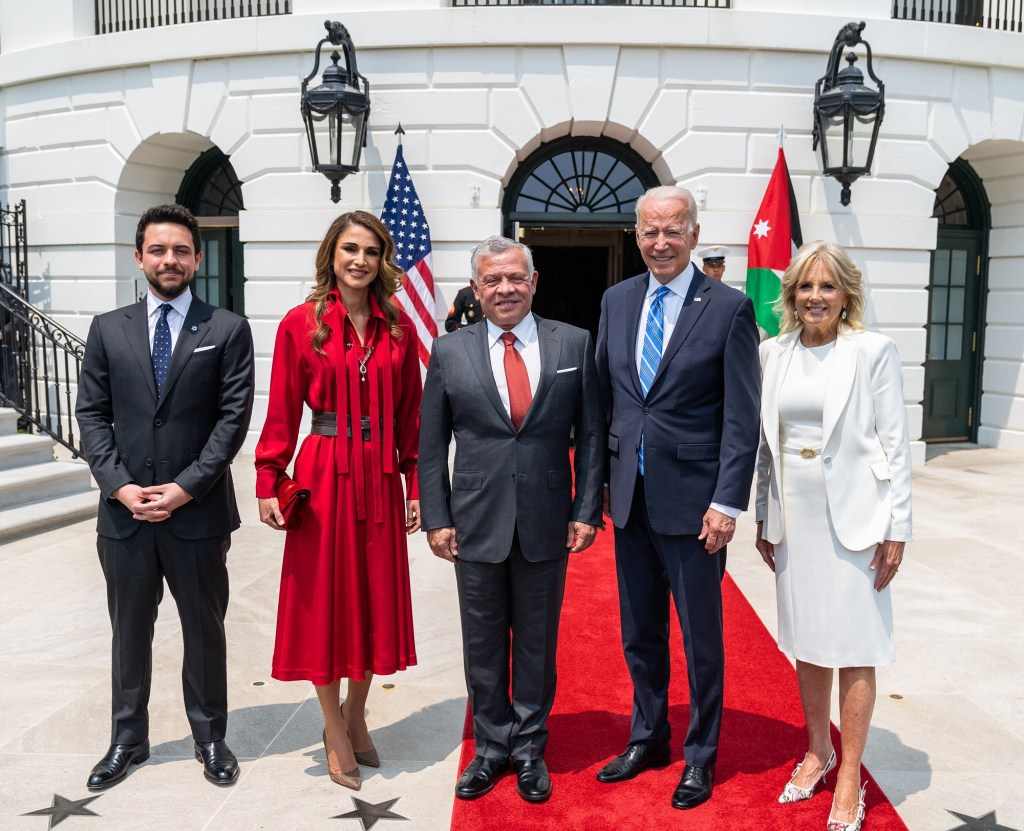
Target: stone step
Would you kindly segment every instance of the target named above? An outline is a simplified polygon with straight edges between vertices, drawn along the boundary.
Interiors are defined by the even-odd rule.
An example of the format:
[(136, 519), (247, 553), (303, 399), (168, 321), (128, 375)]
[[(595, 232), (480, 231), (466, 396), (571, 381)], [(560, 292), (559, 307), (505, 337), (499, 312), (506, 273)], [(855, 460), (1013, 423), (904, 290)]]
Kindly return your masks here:
[(0, 470), (3, 470), (53, 462), (55, 442), (47, 436), (26, 434), (4, 435), (0, 434)]
[(89, 467), (83, 463), (67, 462), (50, 462), (48, 463), (0, 471), (0, 511), (21, 505), (31, 510), (38, 504), (51, 499), (92, 490)]
[(39, 501), (32, 504), (12, 507), (0, 511), (0, 542), (73, 523), (96, 515), (99, 496), (97, 490), (92, 490)]
[(0, 408), (0, 436), (9, 436), (17, 434), (17, 427), (18, 415), (16, 411), (10, 408)]

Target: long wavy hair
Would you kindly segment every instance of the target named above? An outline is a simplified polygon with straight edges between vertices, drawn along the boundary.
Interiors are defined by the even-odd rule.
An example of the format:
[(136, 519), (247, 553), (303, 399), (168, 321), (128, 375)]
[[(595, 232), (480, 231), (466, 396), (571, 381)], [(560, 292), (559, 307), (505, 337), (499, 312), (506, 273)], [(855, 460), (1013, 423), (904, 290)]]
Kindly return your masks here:
[(312, 346), (317, 353), (324, 354), (323, 346), (330, 334), (330, 328), (322, 321), (327, 309), (328, 296), (335, 289), (337, 281), (333, 268), (335, 250), (340, 236), (353, 225), (361, 226), (374, 234), (382, 246), (378, 274), (369, 287), (376, 297), (389, 328), (391, 336), (397, 339), (402, 337), (398, 308), (392, 298), (400, 288), (403, 273), (394, 262), (395, 246), (392, 238), (386, 227), (376, 216), (364, 211), (357, 210), (342, 214), (332, 222), (320, 245), (315, 258), (316, 278), (315, 283), (306, 300), (314, 303), (314, 316), (318, 325), (312, 336)]
[(821, 262), (827, 272), (846, 295), (845, 318), (839, 321), (838, 326), (840, 333), (843, 329), (860, 330), (865, 328), (863, 320), (865, 301), (862, 277), (860, 270), (842, 247), (834, 243), (818, 240), (805, 244), (798, 250), (782, 277), (780, 295), (773, 307), (780, 319), (780, 335), (793, 330), (802, 325), (796, 307), (796, 288), (816, 262)]

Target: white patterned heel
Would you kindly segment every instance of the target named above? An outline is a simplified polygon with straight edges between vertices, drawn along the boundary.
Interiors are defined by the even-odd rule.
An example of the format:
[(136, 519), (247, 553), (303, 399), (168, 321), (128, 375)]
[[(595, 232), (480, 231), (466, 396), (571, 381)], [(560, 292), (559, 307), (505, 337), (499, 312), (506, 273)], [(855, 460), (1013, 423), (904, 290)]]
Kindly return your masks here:
[[(866, 783), (863, 783), (859, 793), (859, 800), (856, 810), (856, 817), (852, 824), (831, 818), (831, 810), (826, 831), (861, 831), (865, 815), (865, 805)], [(832, 811), (836, 808), (833, 800)]]
[(817, 786), (825, 781), (826, 775), (836, 766), (836, 751), (832, 749), (829, 757), (816, 780), (812, 782), (809, 788), (797, 787), (793, 782), (807, 758), (806, 753), (803, 761), (796, 766), (790, 779), (777, 801), (782, 804), (798, 802), (811, 798)]

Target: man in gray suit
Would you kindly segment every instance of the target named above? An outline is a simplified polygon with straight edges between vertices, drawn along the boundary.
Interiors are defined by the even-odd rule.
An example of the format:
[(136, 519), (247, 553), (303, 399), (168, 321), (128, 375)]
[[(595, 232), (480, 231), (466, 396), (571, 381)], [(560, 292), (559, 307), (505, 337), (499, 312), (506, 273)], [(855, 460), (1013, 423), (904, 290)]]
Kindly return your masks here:
[(246, 319), (202, 302), (189, 289), (202, 258), (200, 231), (192, 214), (179, 205), (164, 205), (145, 211), (137, 227), (135, 257), (150, 286), (145, 300), (93, 318), (80, 375), (76, 413), (86, 456), (100, 490), (97, 549), (107, 585), (107, 599), (112, 628), (112, 744), (87, 781), (89, 790), (108, 789), (149, 756), (148, 717), (154, 625), (165, 579), (179, 611), (184, 645), (183, 692), (197, 759), (203, 763), (205, 777), (216, 785), (230, 785), (238, 778), (237, 760), (224, 741), (227, 717), (227, 692), (224, 620), (228, 599), (227, 551), (239, 518), (229, 466), (245, 438), (253, 406), (253, 343)]
[[(421, 407), (419, 478), (423, 526), (434, 554), (455, 564), (460, 606), (466, 676), (472, 710), (476, 756), (456, 784), (456, 796), (467, 800), (486, 794), (513, 760), (520, 797), (533, 803), (548, 799), (552, 785), (543, 757), (548, 735), (545, 723), (555, 697), (557, 636), (568, 555), (591, 546), (601, 519), (601, 490), (604, 479), (604, 415), (600, 402), (593, 344), (587, 331), (537, 317), (530, 311), (538, 279), (529, 247), (503, 237), (490, 237), (472, 253), (473, 284), (486, 323), (462, 328), (434, 341)], [(454, 432), (456, 439), (455, 467), (449, 477), (448, 450)], [(569, 449), (574, 437), (576, 451), (571, 461)], [(511, 638), (511, 701), (509, 695)]]

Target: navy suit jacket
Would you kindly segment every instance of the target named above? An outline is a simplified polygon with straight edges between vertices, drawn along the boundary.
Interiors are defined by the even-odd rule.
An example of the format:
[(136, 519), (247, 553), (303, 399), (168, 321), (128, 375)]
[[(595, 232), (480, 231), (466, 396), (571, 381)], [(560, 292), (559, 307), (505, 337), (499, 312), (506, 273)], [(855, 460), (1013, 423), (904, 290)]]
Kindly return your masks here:
[(647, 396), (643, 397), (636, 365), (636, 345), (649, 273), (640, 274), (609, 288), (603, 296), (596, 352), (597, 370), (607, 408), (611, 517), (616, 527), (624, 527), (629, 516), (637, 474), (637, 456), (641, 433), (644, 437), (645, 492), (651, 528), (658, 534), (699, 535), (705, 513), (713, 502), (741, 509), (747, 508), (759, 439), (760, 378), (757, 331), (752, 303), (744, 294), (695, 270), (690, 289)]
[(253, 345), (249, 324), (244, 318), (194, 297), (173, 351), (161, 397), (157, 397), (152, 365), (145, 301), (94, 317), (90, 330), (80, 375), (76, 412), (85, 454), (101, 492), (98, 520), (98, 534), (122, 540), (133, 536), (141, 525), (111, 493), (129, 482), (144, 486), (177, 482), (193, 499), (173, 512), (165, 524), (181, 540), (225, 536), (240, 524), (229, 466), (245, 439), (253, 407), (254, 375)]

